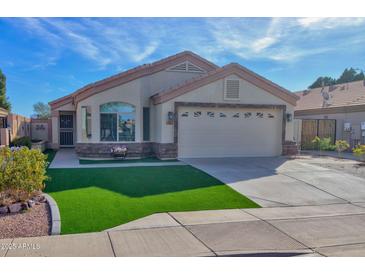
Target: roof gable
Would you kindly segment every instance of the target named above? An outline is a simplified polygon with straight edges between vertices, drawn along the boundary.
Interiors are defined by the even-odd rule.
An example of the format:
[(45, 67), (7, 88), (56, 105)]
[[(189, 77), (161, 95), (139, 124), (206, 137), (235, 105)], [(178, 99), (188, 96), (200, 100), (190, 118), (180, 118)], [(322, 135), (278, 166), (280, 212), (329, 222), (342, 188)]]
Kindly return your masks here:
[(224, 78), (229, 75), (235, 74), (248, 82), (293, 105), (295, 105), (299, 97), (293, 93), (257, 74), (240, 65), (235, 63), (232, 63), (223, 67), (210, 72), (206, 75), (195, 78), (187, 82), (182, 85), (174, 87), (168, 90), (163, 91), (152, 96), (153, 103), (158, 104), (166, 102), (174, 98), (201, 87), (218, 80)]
[(212, 71), (218, 68), (218, 66), (214, 64), (194, 53), (189, 51), (185, 51), (175, 55), (165, 58), (150, 64), (146, 64), (126, 71), (107, 78), (82, 87), (73, 93), (53, 101), (49, 103), (53, 109), (71, 102), (75, 103), (86, 98), (103, 91), (126, 83), (145, 76), (150, 75), (177, 65), (183, 62), (188, 62), (208, 72)]

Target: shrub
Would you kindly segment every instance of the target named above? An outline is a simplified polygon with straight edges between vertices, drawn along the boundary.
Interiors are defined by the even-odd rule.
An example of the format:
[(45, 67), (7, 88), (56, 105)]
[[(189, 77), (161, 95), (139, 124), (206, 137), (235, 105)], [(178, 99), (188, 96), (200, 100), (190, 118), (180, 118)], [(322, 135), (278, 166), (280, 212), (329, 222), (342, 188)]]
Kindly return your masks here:
[(365, 161), (365, 145), (358, 145), (357, 147), (353, 149), (353, 152), (355, 156), (359, 157), (361, 161)]
[(336, 148), (336, 146), (332, 144), (332, 142), (331, 138), (323, 138), (321, 139), (320, 137), (316, 136), (311, 142), (313, 146), (313, 149), (317, 148), (320, 152), (323, 151), (334, 151)]
[[(20, 148), (0, 148), (0, 198), (6, 198), (7, 200), (18, 201), (23, 201), (29, 198), (39, 191), (43, 190), (45, 185), (44, 182), (48, 179), (46, 175), (46, 168), (47, 164), (46, 159), (47, 157), (37, 149), (31, 150), (26, 147), (22, 147)], [(5, 202), (0, 200), (0, 204)]]
[(338, 152), (338, 156), (341, 157), (341, 153), (346, 150), (349, 149), (350, 146), (346, 140), (337, 140), (335, 144), (336, 150)]
[(332, 144), (332, 142), (331, 138), (323, 138), (321, 139), (320, 140), (319, 145), (321, 150), (324, 151), (334, 151), (336, 148), (336, 146)]
[(320, 150), (320, 143), (321, 139), (317, 136), (310, 142), (314, 145), (314, 148), (318, 148), (316, 149)]
[(24, 146), (29, 148), (30, 149), (31, 149), (32, 143), (31, 138), (27, 136), (23, 136), (25, 137), (21, 137), (13, 139), (12, 143), (11, 141), (11, 146), (20, 147)]

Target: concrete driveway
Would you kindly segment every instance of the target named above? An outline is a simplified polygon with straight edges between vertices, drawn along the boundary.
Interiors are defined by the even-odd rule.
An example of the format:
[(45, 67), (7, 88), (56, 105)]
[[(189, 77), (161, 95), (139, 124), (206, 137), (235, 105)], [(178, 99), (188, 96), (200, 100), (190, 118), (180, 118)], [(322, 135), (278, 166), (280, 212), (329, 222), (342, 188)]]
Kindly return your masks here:
[[(181, 159), (185, 162), (217, 178), (239, 192), (253, 200), (263, 207), (299, 206), (354, 203), (361, 203), (365, 202), (365, 179), (353, 175), (319, 166), (318, 163), (318, 158), (306, 157), (302, 157), (299, 159), (289, 159), (285, 157), (270, 157), (266, 158), (227, 158)], [(336, 158), (326, 158), (325, 162), (336, 161)]]

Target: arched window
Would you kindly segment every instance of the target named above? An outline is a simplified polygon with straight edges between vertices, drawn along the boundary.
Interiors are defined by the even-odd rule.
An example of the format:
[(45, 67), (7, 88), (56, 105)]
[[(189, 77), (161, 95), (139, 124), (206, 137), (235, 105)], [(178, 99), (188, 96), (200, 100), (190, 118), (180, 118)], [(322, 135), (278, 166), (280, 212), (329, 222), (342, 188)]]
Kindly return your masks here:
[(103, 141), (121, 142), (126, 141), (135, 141), (135, 107), (131, 104), (120, 102), (111, 102), (100, 105), (100, 140)]

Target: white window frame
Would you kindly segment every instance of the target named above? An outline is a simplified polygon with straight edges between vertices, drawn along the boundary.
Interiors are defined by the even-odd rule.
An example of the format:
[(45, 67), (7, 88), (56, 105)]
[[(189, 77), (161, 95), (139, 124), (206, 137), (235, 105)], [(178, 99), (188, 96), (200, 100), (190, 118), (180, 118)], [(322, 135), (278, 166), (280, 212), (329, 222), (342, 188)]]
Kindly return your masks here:
[[(120, 115), (127, 115), (134, 114), (134, 119), (136, 124), (136, 106), (133, 105), (134, 109), (134, 112), (104, 112), (100, 111), (100, 104), (99, 106), (99, 131), (100, 133), (101, 125), (101, 115), (104, 114), (116, 114), (117, 116), (117, 139), (118, 140), (114, 141), (101, 140), (101, 135), (100, 138), (100, 142), (111, 143), (136, 143), (136, 126), (135, 124), (134, 141), (120, 141), (119, 138), (119, 119)], [(124, 103), (123, 101), (122, 103)], [(127, 102), (126, 104), (128, 104)]]

